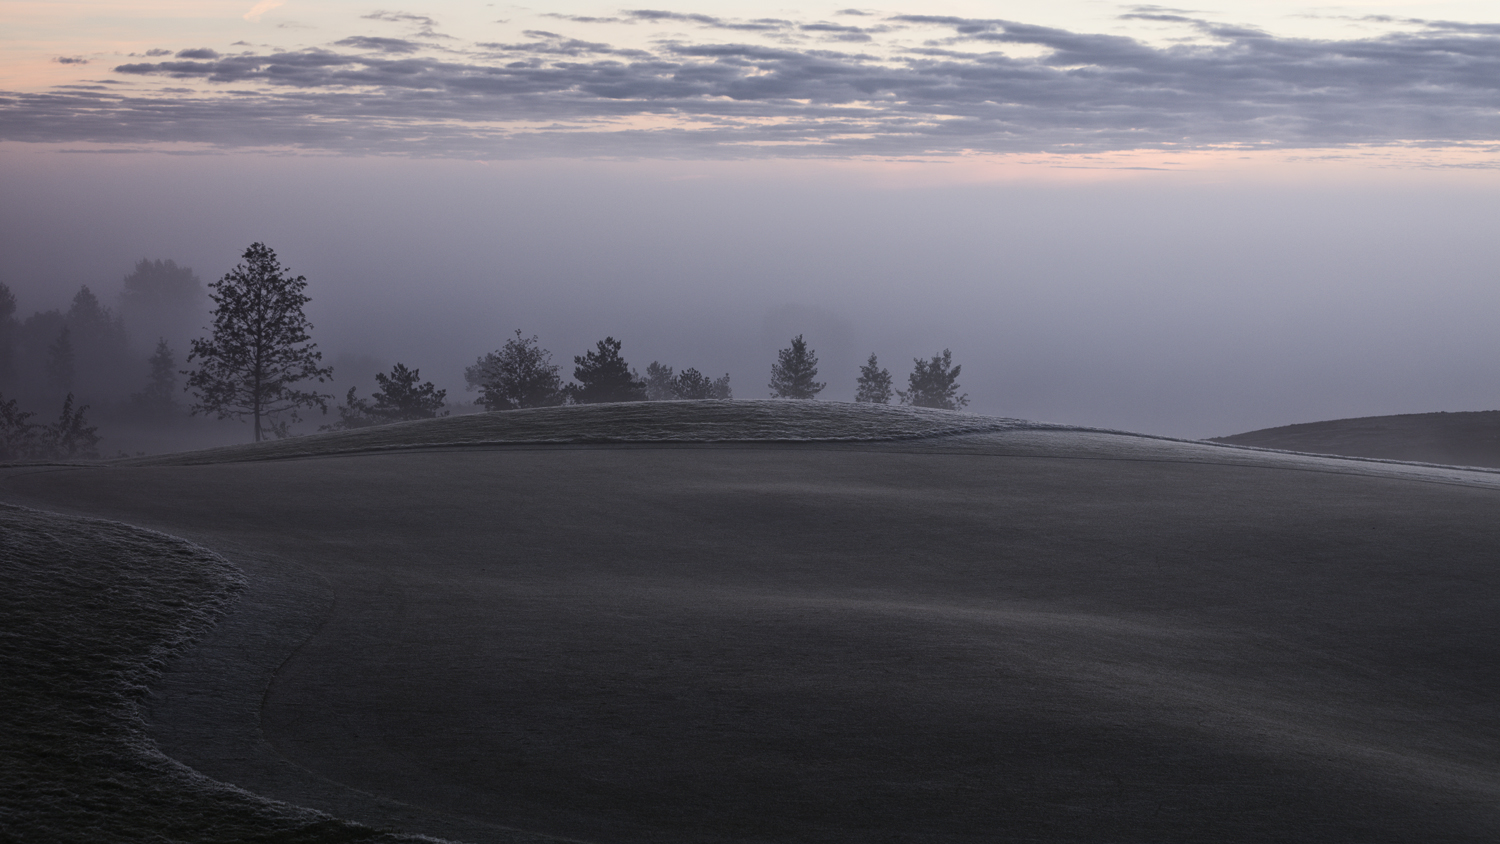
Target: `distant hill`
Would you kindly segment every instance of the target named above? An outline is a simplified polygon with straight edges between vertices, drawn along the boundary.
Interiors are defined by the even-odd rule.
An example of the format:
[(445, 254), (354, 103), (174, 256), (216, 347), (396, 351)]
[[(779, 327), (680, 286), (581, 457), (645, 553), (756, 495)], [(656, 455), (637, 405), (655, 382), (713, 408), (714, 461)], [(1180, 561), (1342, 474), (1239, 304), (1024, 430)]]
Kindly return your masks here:
[(1301, 452), (1471, 466), (1500, 468), (1500, 411), (1446, 412), (1382, 416), (1314, 422), (1265, 429), (1211, 439), (1215, 442)]
[(0, 467), (0, 840), (57, 844), (184, 842), (467, 844), (973, 844), (995, 840), (1079, 844), (1326, 842), (1500, 842), (1500, 519), (1500, 471), (1312, 456), (931, 410), (836, 402), (739, 400), (578, 406), (472, 414), (161, 457)]
[(178, 465), (277, 459), (413, 449), (521, 445), (605, 443), (818, 442), (893, 441), (1017, 429), (1038, 430), (1068, 430), (1066, 426), (924, 408), (824, 401), (750, 400), (692, 400), (680, 401), (628, 402), (497, 411), (412, 421), (173, 454), (125, 459), (132, 465)]

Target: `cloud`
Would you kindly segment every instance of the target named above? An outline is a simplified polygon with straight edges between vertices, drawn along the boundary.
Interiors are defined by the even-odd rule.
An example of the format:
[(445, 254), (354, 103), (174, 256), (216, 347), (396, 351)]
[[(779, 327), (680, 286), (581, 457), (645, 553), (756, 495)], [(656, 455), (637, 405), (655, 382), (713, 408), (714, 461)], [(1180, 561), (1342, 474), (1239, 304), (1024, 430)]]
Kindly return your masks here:
[(1199, 20), (1184, 15), (1155, 12), (1140, 11), (1117, 16), (1121, 20), (1143, 20), (1160, 22), (1197, 23)]
[(417, 35), (424, 37), (448, 39), (452, 37), (436, 31), (437, 21), (430, 16), (398, 11), (377, 11), (361, 16), (364, 19), (375, 20), (394, 23), (402, 23), (415, 24), (417, 28)]
[(176, 53), (176, 58), (197, 59), (216, 59), (221, 56), (217, 51), (206, 48), (183, 49)]
[(630, 22), (623, 18), (613, 17), (583, 16), (558, 13), (544, 13), (540, 16), (551, 18), (577, 23), (615, 23)]
[[(938, 155), (967, 151), (1014, 152), (1240, 147), (1289, 149), (1371, 144), (1458, 145), (1500, 139), (1500, 27), (1425, 21), (1411, 31), (1347, 40), (1282, 38), (1258, 30), (1190, 19), (1195, 41), (1159, 47), (1121, 35), (1086, 33), (1003, 20), (905, 14), (866, 29), (816, 22), (777, 22), (766, 43), (668, 41), (646, 50), (624, 49), (541, 30), (527, 31), (525, 41), (468, 43), (427, 58), (418, 41), (353, 35), (322, 48), (202, 58), (184, 50), (176, 60), (122, 64), (113, 70), (124, 78), (160, 78), (198, 91), (194, 96), (163, 97), (77, 90), (0, 95), (0, 140), (142, 143), (187, 140), (230, 148), (274, 145), (359, 153), (501, 157), (537, 155), (785, 156)], [(643, 22), (677, 21), (713, 28), (740, 24), (711, 16), (639, 10), (622, 14)], [(785, 38), (798, 31), (826, 37), (862, 36), (857, 47), (818, 50)], [(879, 36), (894, 24), (932, 31), (926, 45), (881, 44)], [(379, 11), (369, 17), (430, 29), (430, 17)]]
[(693, 23), (707, 28), (737, 31), (761, 32), (792, 29), (796, 24), (788, 20), (766, 18), (747, 21), (734, 21), (704, 14), (686, 13), (652, 10), (629, 10), (624, 13), (627, 19), (650, 22), (660, 22), (667, 21)]
[(389, 53), (410, 53), (419, 50), (422, 45), (403, 39), (361, 36), (350, 36), (334, 43), (338, 46), (343, 46), (361, 50)]
[(898, 22), (913, 24), (922, 24), (951, 27), (961, 34), (971, 34), (981, 32), (993, 31), (1004, 26), (1007, 21), (995, 19), (971, 19), (953, 16), (915, 15), (894, 15), (887, 19)]
[(285, 4), (285, 0), (259, 0), (250, 10), (243, 15), (243, 20), (254, 22), (258, 21), (263, 14)]
[(822, 22), (811, 23), (798, 25), (798, 30), (802, 32), (821, 34), (832, 40), (848, 42), (868, 42), (873, 40), (873, 35), (887, 31), (886, 27), (867, 28), (855, 26)]
[(1131, 6), (1131, 14), (1148, 15), (1156, 14), (1163, 15), (1180, 15), (1185, 16), (1199, 14), (1193, 10), (1155, 5), (1144, 4)]
[(392, 12), (378, 10), (360, 17), (366, 19), (393, 22), (408, 22), (430, 27), (438, 25), (434, 19), (428, 16), (404, 12)]
[(156, 48), (145, 51), (144, 55), (148, 57), (155, 57), (168, 55), (172, 54), (170, 50), (161, 48)]
[(87, 59), (81, 57), (59, 56), (53, 59), (54, 62), (62, 64), (67, 64), (84, 65), (89, 63)]
[(556, 56), (611, 55), (629, 57), (649, 57), (653, 54), (645, 50), (616, 48), (606, 43), (585, 41), (569, 38), (559, 34), (540, 30), (525, 30), (522, 35), (535, 40), (530, 42), (516, 43), (482, 42), (475, 45), (493, 53), (530, 56), (534, 58), (545, 56)]

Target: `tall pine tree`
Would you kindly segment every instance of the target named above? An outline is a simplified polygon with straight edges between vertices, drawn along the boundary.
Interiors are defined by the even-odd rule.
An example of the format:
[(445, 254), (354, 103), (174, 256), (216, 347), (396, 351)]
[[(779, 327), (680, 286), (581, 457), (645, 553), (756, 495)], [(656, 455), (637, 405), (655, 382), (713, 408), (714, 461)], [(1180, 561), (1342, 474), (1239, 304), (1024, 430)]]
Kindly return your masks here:
[(872, 352), (866, 364), (862, 365), (857, 383), (856, 402), (869, 403), (888, 404), (893, 394), (892, 377), (888, 369), (880, 368), (876, 355)]
[(10, 388), (15, 374), (15, 342), (19, 324), (15, 317), (17, 302), (13, 293), (6, 284), (0, 281), (0, 388)]
[(49, 386), (60, 391), (72, 393), (76, 371), (76, 354), (71, 337), (71, 329), (65, 324), (61, 329), (57, 338), (48, 348), (45, 366)]
[(164, 338), (158, 340), (154, 354), (148, 360), (150, 371), (146, 386), (143, 390), (131, 396), (132, 405), (144, 416), (158, 422), (168, 420), (177, 410), (175, 397), (177, 386), (177, 373), (174, 353)]
[(213, 413), (219, 418), (252, 419), (255, 441), (260, 442), (268, 429), (280, 436), (287, 434), (289, 422), (299, 421), (299, 409), (318, 407), (326, 414), (329, 395), (298, 387), (305, 382), (325, 383), (332, 375), (332, 368), (320, 365), (322, 355), (310, 340), (311, 325), (302, 310), (311, 299), (303, 293), (307, 283), (304, 276), (288, 277), (270, 248), (257, 241), (243, 253), (244, 262), (209, 287), (214, 304), (212, 337), (193, 339), (188, 361), (200, 361), (199, 368), (185, 372), (198, 400), (191, 408), (192, 413)]
[(813, 399), (827, 384), (815, 380), (818, 373), (816, 354), (808, 348), (801, 334), (791, 340), (791, 347), (778, 351), (778, 362), (773, 365), (772, 378), (769, 385), (773, 398)]
[(111, 396), (123, 397), (137, 374), (135, 355), (131, 351), (125, 327), (119, 316), (103, 305), (88, 286), (84, 285), (76, 293), (65, 316), (76, 358), (75, 377), (72, 386), (80, 395), (96, 399)]
[(204, 286), (191, 268), (177, 265), (173, 260), (154, 260), (141, 259), (124, 279), (119, 302), (121, 314), (134, 336), (145, 338), (159, 335), (175, 345), (188, 341), (202, 323), (208, 301)]

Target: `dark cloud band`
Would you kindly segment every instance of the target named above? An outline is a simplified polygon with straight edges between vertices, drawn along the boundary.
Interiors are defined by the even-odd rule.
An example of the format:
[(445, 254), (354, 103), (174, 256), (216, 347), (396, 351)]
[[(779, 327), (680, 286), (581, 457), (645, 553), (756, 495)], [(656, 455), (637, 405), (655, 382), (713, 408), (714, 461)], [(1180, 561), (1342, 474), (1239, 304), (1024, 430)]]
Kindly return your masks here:
[[(0, 96), (0, 139), (140, 143), (192, 141), (229, 147), (274, 145), (357, 152), (495, 157), (549, 154), (834, 156), (1184, 148), (1236, 145), (1289, 148), (1409, 142), (1443, 145), (1500, 139), (1500, 26), (1425, 22), (1413, 31), (1344, 41), (1276, 37), (1255, 29), (1217, 25), (1152, 7), (1132, 13), (1196, 28), (1200, 39), (1161, 48), (1124, 36), (1089, 34), (1008, 21), (913, 15), (888, 17), (879, 28), (765, 19), (740, 23), (709, 16), (640, 10), (621, 14), (640, 22), (675, 21), (719, 30), (762, 27), (781, 34), (769, 44), (659, 42), (651, 50), (628, 49), (532, 30), (524, 43), (474, 43), (437, 52), (420, 40), (350, 36), (322, 49), (221, 56), (207, 49), (184, 50), (173, 60), (116, 66), (119, 77), (195, 86), (196, 96), (67, 89)], [(870, 35), (925, 27), (932, 37), (919, 45), (875, 50)], [(419, 16), (380, 12), (380, 19), (431, 29), (435, 21)], [(819, 45), (858, 38), (860, 53)], [(661, 129), (629, 128), (629, 119), (649, 116)]]

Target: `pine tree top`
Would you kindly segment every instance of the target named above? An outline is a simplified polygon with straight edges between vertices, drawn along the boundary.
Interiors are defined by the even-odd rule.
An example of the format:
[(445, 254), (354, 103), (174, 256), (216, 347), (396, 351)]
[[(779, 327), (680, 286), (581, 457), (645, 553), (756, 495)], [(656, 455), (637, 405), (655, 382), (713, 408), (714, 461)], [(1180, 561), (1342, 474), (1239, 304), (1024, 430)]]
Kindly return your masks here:
[(791, 347), (778, 351), (778, 361), (773, 366), (770, 386), (774, 398), (813, 399), (827, 384), (815, 380), (818, 373), (816, 354), (809, 347), (801, 334), (791, 340)]

